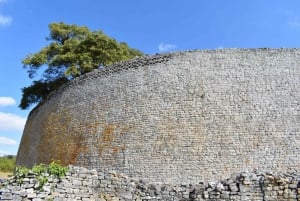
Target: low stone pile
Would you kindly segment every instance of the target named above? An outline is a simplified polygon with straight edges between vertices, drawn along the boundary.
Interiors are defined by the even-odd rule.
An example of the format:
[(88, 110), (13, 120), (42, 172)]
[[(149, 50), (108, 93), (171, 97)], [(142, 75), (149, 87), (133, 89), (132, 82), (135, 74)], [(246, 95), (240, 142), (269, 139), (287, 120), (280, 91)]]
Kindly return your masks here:
[(114, 201), (119, 200), (130, 201), (134, 200), (138, 201), (147, 200), (156, 201), (160, 200), (173, 201), (233, 201), (291, 201), (300, 199), (300, 174), (296, 172), (292, 173), (278, 174), (265, 172), (263, 173), (257, 171), (249, 172), (245, 172), (234, 175), (224, 181), (193, 184), (181, 184), (175, 185), (160, 183), (150, 183), (145, 180), (141, 180), (129, 178), (124, 175), (113, 172), (102, 172), (94, 170), (89, 170), (81, 167), (69, 166), (69, 170), (66, 176), (60, 179), (49, 175), (48, 182), (42, 185), (36, 175), (30, 174), (21, 181), (14, 177), (0, 183), (0, 200), (33, 201), (47, 200), (48, 201), (69, 201), (73, 200), (92, 201)]

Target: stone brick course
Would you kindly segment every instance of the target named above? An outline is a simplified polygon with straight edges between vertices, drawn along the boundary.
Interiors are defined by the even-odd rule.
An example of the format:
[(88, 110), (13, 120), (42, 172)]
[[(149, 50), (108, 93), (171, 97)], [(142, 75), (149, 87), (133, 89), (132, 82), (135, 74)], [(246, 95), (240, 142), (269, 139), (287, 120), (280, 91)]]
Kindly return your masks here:
[(221, 181), (203, 182), (198, 181), (197, 184), (168, 184), (159, 182), (153, 183), (143, 180), (130, 178), (123, 174), (119, 174), (114, 172), (109, 172), (90, 170), (80, 167), (70, 166), (66, 177), (59, 179), (51, 177), (48, 182), (40, 190), (37, 178), (32, 174), (25, 178), (20, 186), (15, 178), (11, 178), (5, 182), (0, 184), (0, 200), (29, 201), (53, 200), (54, 201), (71, 201), (75, 200), (90, 201), (145, 201), (149, 200), (154, 201), (267, 201), (295, 201), (299, 199), (300, 195), (300, 174), (296, 172), (283, 173), (261, 172), (257, 171), (245, 172), (234, 174), (230, 177)]
[(264, 171), (285, 172), (291, 169), (300, 170), (300, 105), (300, 49), (225, 49), (217, 50), (191, 51), (149, 56), (122, 63), (96, 70), (74, 80), (49, 96), (47, 100), (32, 111), (27, 120), (17, 158), (17, 164), (29, 167), (42, 162), (47, 164), (52, 160), (59, 160), (67, 165), (71, 164), (100, 170), (120, 172), (132, 177), (141, 178), (154, 182), (177, 183), (195, 183), (199, 181), (208, 181), (228, 177), (232, 174), (255, 168)]

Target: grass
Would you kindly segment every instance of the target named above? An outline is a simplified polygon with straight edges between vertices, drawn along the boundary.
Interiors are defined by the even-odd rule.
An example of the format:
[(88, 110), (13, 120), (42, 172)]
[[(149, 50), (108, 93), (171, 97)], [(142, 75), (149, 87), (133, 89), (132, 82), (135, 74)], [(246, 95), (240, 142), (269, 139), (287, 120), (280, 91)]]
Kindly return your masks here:
[(11, 175), (13, 175), (13, 173), (15, 166), (16, 157), (12, 155), (10, 155), (6, 156), (0, 157), (0, 178), (7, 178)]

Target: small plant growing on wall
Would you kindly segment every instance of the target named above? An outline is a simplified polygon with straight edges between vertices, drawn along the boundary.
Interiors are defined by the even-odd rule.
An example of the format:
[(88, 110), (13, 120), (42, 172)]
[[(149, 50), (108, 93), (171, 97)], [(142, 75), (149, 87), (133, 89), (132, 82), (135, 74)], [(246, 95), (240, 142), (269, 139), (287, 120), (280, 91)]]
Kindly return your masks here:
[(17, 166), (15, 172), (15, 176), (14, 176), (16, 180), (16, 181), (18, 184), (22, 184), (23, 183), (23, 179), (29, 174), (29, 169), (25, 167), (19, 166)]
[(63, 178), (68, 170), (68, 168), (61, 165), (56, 161), (52, 161), (48, 166), (44, 164), (34, 165), (31, 170), (25, 167), (17, 166), (16, 169), (14, 177), (15, 178), (17, 183), (20, 185), (23, 183), (23, 179), (29, 175), (30, 174), (31, 174), (35, 175), (39, 183), (38, 188), (40, 189), (48, 182), (48, 178), (51, 176), (57, 178)]
[(67, 167), (62, 166), (58, 163), (54, 161), (52, 161), (49, 165), (47, 171), (48, 169), (48, 172), (49, 174), (57, 177), (60, 178), (64, 177), (68, 169)]

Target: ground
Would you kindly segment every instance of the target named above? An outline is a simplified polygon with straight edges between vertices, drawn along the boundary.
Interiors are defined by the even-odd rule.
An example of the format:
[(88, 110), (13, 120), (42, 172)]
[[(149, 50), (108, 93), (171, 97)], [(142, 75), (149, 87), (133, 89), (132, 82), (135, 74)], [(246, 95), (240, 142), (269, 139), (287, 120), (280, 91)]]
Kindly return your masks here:
[(12, 173), (14, 172), (0, 172), (0, 179), (5, 179), (14, 174)]

